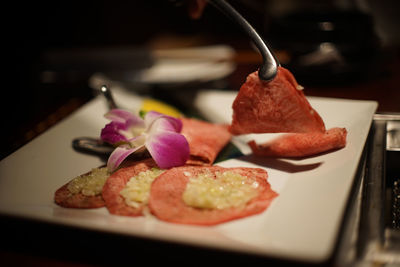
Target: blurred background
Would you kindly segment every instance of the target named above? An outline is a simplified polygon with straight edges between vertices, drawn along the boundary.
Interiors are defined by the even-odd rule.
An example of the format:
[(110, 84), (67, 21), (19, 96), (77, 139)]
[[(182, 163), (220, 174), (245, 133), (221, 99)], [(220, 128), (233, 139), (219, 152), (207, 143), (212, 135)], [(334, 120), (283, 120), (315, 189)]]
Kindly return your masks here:
[[(2, 129), (4, 143), (1, 158), (5, 157), (70, 114), (95, 96), (97, 86), (103, 82), (121, 85), (135, 93), (149, 95), (176, 106), (184, 112), (191, 113), (191, 95), (201, 89), (238, 90), (248, 74), (256, 70), (262, 61), (247, 36), (228, 19), (212, 6), (207, 5), (200, 19), (190, 19), (185, 1), (160, 0), (138, 1), (99, 1), (38, 1), (23, 3), (12, 3), (4, 10), (9, 16), (3, 16), (3, 34), (5, 77), (6, 82), (2, 89), (2, 113), (5, 118)], [(379, 101), (379, 112), (400, 112), (400, 68), (399, 53), (400, 37), (398, 33), (399, 19), (399, 1), (393, 0), (241, 0), (230, 0), (231, 4), (253, 25), (274, 51), (282, 64), (293, 72), (299, 83), (306, 87), (306, 95), (375, 100)]]

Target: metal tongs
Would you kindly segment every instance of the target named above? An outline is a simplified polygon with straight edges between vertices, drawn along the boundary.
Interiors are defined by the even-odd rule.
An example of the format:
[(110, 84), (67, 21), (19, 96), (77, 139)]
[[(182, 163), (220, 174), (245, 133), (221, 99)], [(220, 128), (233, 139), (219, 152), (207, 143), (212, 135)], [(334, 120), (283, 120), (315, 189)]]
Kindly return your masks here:
[[(114, 149), (114, 147), (104, 142), (100, 139), (91, 137), (79, 137), (72, 140), (72, 146), (75, 150), (86, 153), (95, 154), (101, 156), (108, 156)], [(110, 89), (104, 84), (100, 89), (100, 91), (106, 99), (108, 108), (111, 110), (112, 109), (118, 108)]]
[(249, 36), (255, 45), (258, 49), (263, 58), (263, 63), (258, 72), (259, 77), (261, 80), (270, 81), (276, 76), (278, 67), (280, 65), (279, 62), (272, 52), (254, 28), (250, 25), (248, 21), (241, 16), (230, 4), (223, 0), (207, 0), (212, 4), (228, 17), (237, 23)]

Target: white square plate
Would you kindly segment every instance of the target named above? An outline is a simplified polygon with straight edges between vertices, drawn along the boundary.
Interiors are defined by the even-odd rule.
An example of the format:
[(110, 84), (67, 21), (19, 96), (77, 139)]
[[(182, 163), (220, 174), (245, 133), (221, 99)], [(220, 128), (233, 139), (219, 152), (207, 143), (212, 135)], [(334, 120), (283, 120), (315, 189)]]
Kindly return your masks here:
[[(264, 140), (271, 137), (267, 135), (247, 136), (235, 138), (234, 142), (245, 155), (241, 158), (228, 160), (219, 164), (225, 166), (252, 166), (264, 168), (269, 172), (269, 180), (274, 190), (280, 194), (264, 213), (212, 227), (188, 226), (162, 222), (152, 217), (132, 218), (110, 215), (105, 208), (89, 210), (67, 209), (55, 205), (53, 201), (54, 191), (74, 177), (104, 163), (98, 157), (75, 152), (70, 144), (73, 138), (83, 136), (98, 136), (101, 129), (107, 121), (103, 116), (107, 109), (103, 99), (98, 97), (67, 118), (0, 162), (0, 213), (93, 230), (181, 243), (282, 258), (318, 262), (326, 260), (332, 253), (351, 187), (377, 104), (371, 101), (344, 100), (323, 98), (309, 98), (310, 102), (324, 120), (327, 127), (346, 127), (348, 131), (348, 144), (344, 149), (314, 157), (300, 160), (263, 159), (252, 157), (243, 142), (249, 138)], [(230, 92), (206, 91), (199, 94), (195, 103), (208, 119), (214, 122), (229, 122), (232, 114), (231, 105), (236, 93)]]

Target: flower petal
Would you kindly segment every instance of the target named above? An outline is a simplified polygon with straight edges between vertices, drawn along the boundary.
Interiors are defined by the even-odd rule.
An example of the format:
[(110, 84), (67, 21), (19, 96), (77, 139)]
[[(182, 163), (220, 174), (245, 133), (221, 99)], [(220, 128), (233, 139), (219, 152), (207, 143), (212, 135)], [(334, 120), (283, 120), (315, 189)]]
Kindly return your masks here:
[[(151, 131), (151, 128), (156, 128), (159, 130), (172, 131), (176, 132), (180, 132), (182, 128), (182, 121), (174, 117), (166, 115), (153, 111), (148, 111), (145, 116), (144, 121), (147, 131)], [(157, 128), (153, 125), (156, 121), (157, 123)]]
[(113, 109), (104, 115), (107, 119), (108, 119), (114, 122), (127, 123), (129, 123), (128, 127), (135, 125), (139, 125), (144, 126), (143, 121), (140, 117), (135, 115), (128, 111), (120, 109)]
[(189, 157), (190, 152), (188, 143), (185, 137), (181, 134), (175, 132), (165, 131), (161, 131), (147, 137), (145, 145), (152, 157), (160, 168), (165, 168), (165, 169), (178, 166), (181, 166), (185, 164)]
[(128, 140), (129, 143), (132, 148), (139, 146), (143, 146), (145, 144), (146, 136), (145, 134), (140, 134), (142, 135), (139, 135)]
[(101, 132), (101, 139), (106, 142), (113, 144), (120, 142), (125, 142), (144, 131), (144, 121), (140, 117), (136, 116), (128, 111), (120, 109), (113, 109), (104, 115), (104, 116), (112, 121), (104, 127)]
[(115, 171), (122, 162), (130, 155), (136, 151), (137, 151), (144, 147), (143, 146), (139, 146), (135, 148), (129, 148), (121, 146), (119, 147), (117, 147), (111, 154), (108, 160), (107, 165), (108, 170), (111, 172)]
[(114, 144), (120, 142), (124, 142), (128, 140), (120, 131), (122, 130), (126, 130), (127, 126), (123, 123), (116, 122), (112, 122), (108, 124), (101, 130), (101, 139), (106, 142), (112, 144)]

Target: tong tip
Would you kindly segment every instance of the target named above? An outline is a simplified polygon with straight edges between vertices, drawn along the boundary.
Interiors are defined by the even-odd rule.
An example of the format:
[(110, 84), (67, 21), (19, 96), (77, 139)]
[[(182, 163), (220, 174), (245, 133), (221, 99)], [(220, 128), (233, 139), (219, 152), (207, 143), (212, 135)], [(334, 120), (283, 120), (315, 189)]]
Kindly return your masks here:
[(277, 74), (279, 63), (276, 62), (276, 61), (268, 64), (263, 64), (260, 68), (258, 72), (259, 78), (264, 81), (270, 81), (274, 79)]

